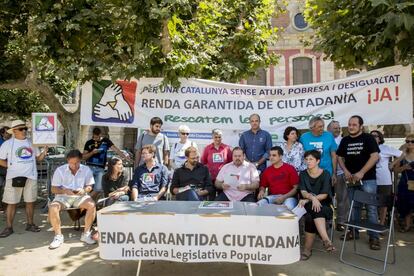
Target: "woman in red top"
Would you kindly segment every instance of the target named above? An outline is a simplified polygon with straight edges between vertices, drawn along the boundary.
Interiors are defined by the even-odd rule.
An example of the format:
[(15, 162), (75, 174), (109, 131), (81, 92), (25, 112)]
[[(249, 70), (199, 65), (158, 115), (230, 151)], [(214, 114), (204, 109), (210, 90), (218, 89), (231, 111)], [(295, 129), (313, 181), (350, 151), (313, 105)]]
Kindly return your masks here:
[(214, 183), (219, 172), (222, 167), (226, 164), (232, 162), (232, 152), (230, 146), (222, 143), (222, 131), (218, 129), (213, 129), (212, 133), (213, 143), (206, 146), (203, 152), (201, 159), (201, 163), (207, 166), (209, 170), (213, 183)]

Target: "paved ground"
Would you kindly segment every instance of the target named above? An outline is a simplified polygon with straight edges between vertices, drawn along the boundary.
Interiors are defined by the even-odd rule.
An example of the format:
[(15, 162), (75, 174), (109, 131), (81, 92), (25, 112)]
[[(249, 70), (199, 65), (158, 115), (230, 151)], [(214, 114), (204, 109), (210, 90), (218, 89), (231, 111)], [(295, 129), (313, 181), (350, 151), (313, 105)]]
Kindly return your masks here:
[[(47, 216), (40, 213), (38, 206), (35, 217), (36, 222), (43, 230), (39, 233), (29, 233), (24, 230), (25, 220), (24, 209), (19, 207), (14, 228), (16, 233), (5, 239), (0, 239), (0, 275), (101, 275), (135, 275), (138, 262), (110, 262), (99, 259), (97, 246), (85, 246), (79, 241), (80, 233), (69, 226), (71, 222), (66, 213), (63, 216), (63, 223), (68, 226), (64, 228), (65, 244), (54, 251), (49, 250), (48, 246), (53, 237), (50, 225), (47, 221)], [(332, 254), (314, 251), (313, 255), (308, 261), (282, 266), (252, 265), (254, 275), (275, 275), (279, 276), (296, 275), (373, 275), (343, 264), (339, 262), (339, 250)], [(242, 264), (218, 263), (187, 264), (159, 261), (153, 262), (145, 261), (142, 266), (141, 275), (178, 275), (182, 276), (191, 275), (224, 275), (228, 276), (235, 275), (248, 275), (247, 265)], [(405, 234), (397, 233), (397, 263), (389, 266), (386, 275), (396, 275), (401, 276), (412, 275), (414, 255), (414, 231)], [(3, 229), (5, 222), (5, 215), (0, 213), (0, 228)], [(365, 236), (363, 233), (360, 243), (363, 248), (367, 248)], [(339, 248), (339, 233), (337, 232), (334, 239), (337, 248)], [(375, 267), (379, 268), (378, 263), (374, 263)], [(364, 264), (370, 264), (366, 260)]]

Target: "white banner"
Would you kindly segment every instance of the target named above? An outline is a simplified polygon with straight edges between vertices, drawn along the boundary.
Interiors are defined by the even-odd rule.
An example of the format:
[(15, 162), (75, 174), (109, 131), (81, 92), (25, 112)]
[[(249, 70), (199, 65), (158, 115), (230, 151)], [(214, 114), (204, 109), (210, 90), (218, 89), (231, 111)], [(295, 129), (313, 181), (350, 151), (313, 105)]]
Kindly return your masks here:
[(363, 73), (344, 79), (321, 83), (293, 86), (268, 87), (244, 85), (195, 79), (181, 79), (181, 87), (160, 87), (162, 79), (144, 78), (140, 80), (118, 81), (114, 84), (109, 81), (92, 82), (83, 85), (82, 92), (81, 125), (98, 125), (126, 127), (139, 127), (148, 128), (150, 119), (156, 115), (164, 121), (164, 129), (175, 130), (182, 124), (188, 125), (192, 130), (209, 132), (212, 128), (220, 128), (224, 130), (244, 130), (250, 128), (248, 117), (253, 113), (258, 113), (261, 117), (261, 127), (273, 133), (280, 133), (289, 125), (306, 130), (309, 119), (315, 116), (320, 116), (328, 122), (335, 119), (345, 126), (351, 114), (363, 116), (365, 124), (399, 124), (412, 123), (413, 114), (412, 97), (411, 66), (393, 66)]
[(300, 244), (297, 217), (278, 218), (274, 216), (210, 215), (180, 214), (167, 213), (163, 214), (149, 213), (142, 213), (138, 211), (134, 213), (106, 213), (98, 212), (98, 218), (100, 234), (100, 241), (99, 246), (100, 258), (107, 260), (166, 260), (180, 262), (227, 262), (280, 265), (294, 263), (300, 259)]

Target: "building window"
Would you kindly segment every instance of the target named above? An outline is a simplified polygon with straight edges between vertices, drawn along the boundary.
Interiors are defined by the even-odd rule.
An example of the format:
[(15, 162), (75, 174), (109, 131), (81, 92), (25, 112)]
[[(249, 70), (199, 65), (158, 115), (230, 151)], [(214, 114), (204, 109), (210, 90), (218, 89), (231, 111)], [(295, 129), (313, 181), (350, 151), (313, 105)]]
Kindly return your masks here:
[(293, 20), (293, 24), (294, 28), (298, 30), (299, 31), (303, 31), (307, 29), (308, 28), (308, 24), (305, 19), (303, 13), (298, 13), (294, 15)]
[(359, 74), (360, 72), (357, 70), (350, 70), (346, 72), (346, 77), (348, 77)]
[(261, 68), (256, 71), (256, 75), (248, 78), (247, 80), (247, 84), (251, 85), (266, 86), (266, 70), (263, 68)]
[(295, 85), (313, 83), (313, 70), (312, 59), (307, 57), (298, 57), (293, 59), (293, 85)]

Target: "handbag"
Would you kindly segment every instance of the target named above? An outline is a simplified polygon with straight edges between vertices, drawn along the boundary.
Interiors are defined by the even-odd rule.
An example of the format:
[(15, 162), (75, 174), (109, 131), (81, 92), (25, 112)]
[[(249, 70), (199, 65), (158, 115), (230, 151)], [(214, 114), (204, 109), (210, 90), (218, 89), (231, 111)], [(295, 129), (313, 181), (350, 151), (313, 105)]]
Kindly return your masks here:
[(24, 187), (28, 178), (26, 177), (14, 177), (16, 178), (12, 178), (12, 187), (17, 187), (21, 188)]
[(408, 190), (410, 191), (414, 191), (414, 180), (409, 180), (408, 177), (407, 173), (405, 171), (405, 174), (407, 181)]

